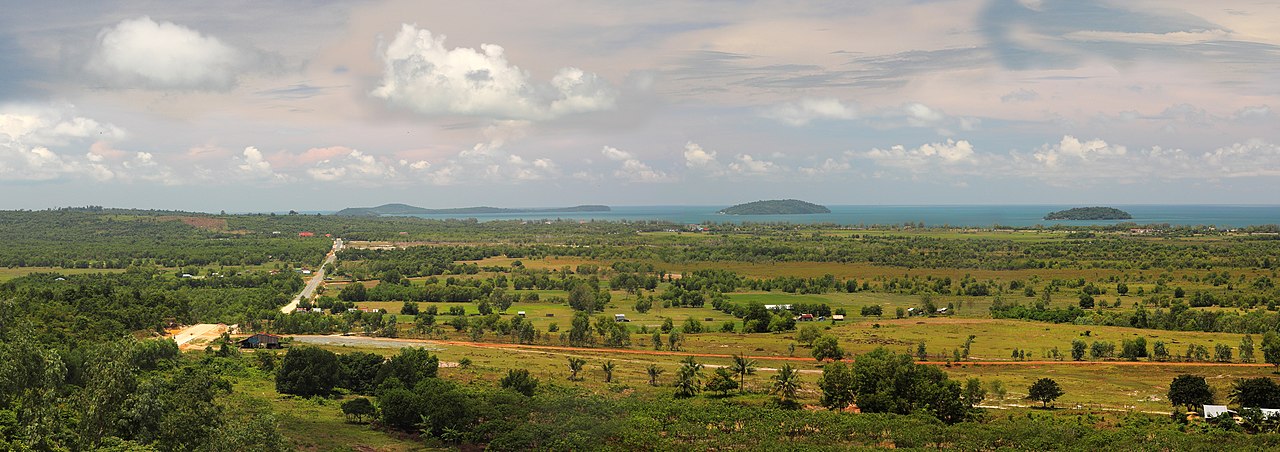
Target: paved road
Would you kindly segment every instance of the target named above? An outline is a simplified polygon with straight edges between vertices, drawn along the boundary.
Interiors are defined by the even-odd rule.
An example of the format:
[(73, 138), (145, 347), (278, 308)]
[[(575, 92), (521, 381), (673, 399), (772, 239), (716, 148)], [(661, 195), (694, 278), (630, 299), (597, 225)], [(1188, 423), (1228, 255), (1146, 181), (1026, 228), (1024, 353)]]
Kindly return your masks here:
[(341, 238), (335, 239), (333, 247), (326, 257), (321, 267), (314, 272), (312, 277), (304, 288), (299, 294), (295, 296), (289, 304), (281, 308), (281, 312), (287, 314), (294, 312), (303, 298), (310, 298), (323, 281), (325, 273), (325, 267), (330, 266), (336, 262), (336, 253), (345, 247)]

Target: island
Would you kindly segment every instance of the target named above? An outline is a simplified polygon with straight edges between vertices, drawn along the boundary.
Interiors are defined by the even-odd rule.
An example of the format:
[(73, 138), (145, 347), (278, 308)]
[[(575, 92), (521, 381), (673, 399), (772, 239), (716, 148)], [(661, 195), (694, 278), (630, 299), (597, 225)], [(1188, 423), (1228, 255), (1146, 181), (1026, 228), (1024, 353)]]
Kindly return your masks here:
[(552, 213), (610, 212), (612, 208), (602, 205), (582, 205), (570, 207), (550, 208), (503, 208), (483, 206), (458, 208), (430, 209), (399, 203), (395, 203), (374, 207), (355, 207), (343, 209), (332, 214), (338, 216), (372, 216), (395, 215), (457, 215), (480, 214), (510, 214), (533, 213), (539, 214)]
[(1122, 220), (1133, 219), (1130, 214), (1121, 210), (1109, 207), (1081, 207), (1048, 213), (1044, 218), (1046, 220)]
[(735, 205), (718, 211), (719, 214), (734, 215), (798, 215), (831, 213), (830, 209), (824, 206), (794, 199), (785, 199), (783, 200), (762, 200)]

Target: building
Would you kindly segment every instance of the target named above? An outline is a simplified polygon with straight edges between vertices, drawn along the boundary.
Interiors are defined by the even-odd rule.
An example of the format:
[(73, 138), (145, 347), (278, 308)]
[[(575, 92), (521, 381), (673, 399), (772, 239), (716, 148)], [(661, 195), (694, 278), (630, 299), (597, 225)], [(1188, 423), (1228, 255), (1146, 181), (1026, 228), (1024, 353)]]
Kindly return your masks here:
[(615, 322), (629, 322), (629, 321), (625, 316), (625, 314), (615, 314), (614, 317)]
[(239, 346), (242, 348), (258, 348), (277, 349), (281, 348), (280, 337), (275, 335), (260, 333), (248, 337), (239, 341)]
[(297, 235), (300, 237), (314, 237), (315, 234), (313, 232), (303, 231), (305, 232), (301, 232)]
[(841, 321), (845, 320), (845, 316), (841, 314), (836, 314), (832, 315), (832, 320), (835, 321)]

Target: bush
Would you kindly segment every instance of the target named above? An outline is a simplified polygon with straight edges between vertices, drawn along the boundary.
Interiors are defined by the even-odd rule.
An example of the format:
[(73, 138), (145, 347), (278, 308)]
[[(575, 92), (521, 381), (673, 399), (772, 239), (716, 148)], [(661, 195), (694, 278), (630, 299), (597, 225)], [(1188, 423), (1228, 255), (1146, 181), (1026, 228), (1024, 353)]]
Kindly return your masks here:
[(347, 418), (349, 423), (353, 420), (358, 423), (363, 422), (365, 418), (372, 418), (376, 412), (375, 408), (368, 398), (360, 397), (344, 402), (341, 407), (343, 413)]
[(508, 371), (507, 375), (500, 380), (500, 387), (510, 389), (526, 396), (532, 396), (540, 382), (535, 378), (531, 377), (529, 371), (525, 369), (512, 369)]

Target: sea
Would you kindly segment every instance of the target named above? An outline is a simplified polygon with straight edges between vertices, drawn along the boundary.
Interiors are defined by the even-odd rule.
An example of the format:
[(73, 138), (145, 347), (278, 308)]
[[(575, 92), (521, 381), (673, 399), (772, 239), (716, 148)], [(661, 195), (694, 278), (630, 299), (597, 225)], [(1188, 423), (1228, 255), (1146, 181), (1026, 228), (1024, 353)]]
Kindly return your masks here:
[(422, 218), (445, 219), (475, 219), (479, 221), (513, 220), (644, 221), (656, 220), (681, 224), (726, 223), (785, 223), (802, 224), (827, 223), (848, 226), (919, 224), (923, 222), (927, 226), (978, 227), (1006, 226), (1021, 227), (1065, 225), (1110, 225), (1119, 223), (1160, 224), (1230, 228), (1280, 224), (1280, 205), (1108, 205), (1129, 212), (1134, 218), (1130, 220), (1049, 221), (1042, 219), (1047, 213), (1074, 207), (1087, 207), (1080, 205), (827, 205), (832, 213), (801, 215), (762, 215), (740, 216), (717, 214), (718, 210), (729, 206), (613, 206), (610, 212), (411, 215)]

